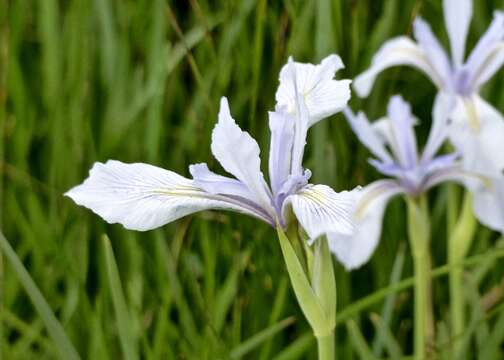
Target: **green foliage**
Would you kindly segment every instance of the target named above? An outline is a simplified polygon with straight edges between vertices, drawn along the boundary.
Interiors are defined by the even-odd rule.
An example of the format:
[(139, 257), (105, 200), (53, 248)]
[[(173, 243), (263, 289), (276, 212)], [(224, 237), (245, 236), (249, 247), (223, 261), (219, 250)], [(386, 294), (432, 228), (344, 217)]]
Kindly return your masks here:
[[(420, 12), (446, 41), (439, 0), (238, 1), (86, 0), (1, 0), (0, 5), (0, 227), (8, 242), (0, 237), (0, 351), (4, 359), (73, 358), (106, 359), (116, 358), (177, 359), (314, 359), (317, 345), (289, 286), (285, 266), (274, 229), (237, 214), (205, 212), (147, 233), (126, 232), (121, 226), (105, 224), (101, 219), (61, 195), (84, 179), (92, 163), (112, 158), (127, 162), (148, 162), (186, 174), (190, 163), (208, 162), (213, 169), (220, 169), (210, 154), (210, 134), (215, 122), (219, 97), (228, 95), (235, 119), (259, 141), (265, 165), (269, 139), (266, 111), (273, 108), (279, 70), (290, 54), (298, 60), (316, 62), (332, 51), (340, 54), (347, 68), (337, 76), (351, 78), (367, 67), (374, 52), (389, 36), (410, 33), (412, 18)], [(381, 243), (371, 263), (349, 275), (339, 264), (335, 269), (338, 283), (337, 350), (340, 358), (396, 356), (412, 353), (412, 326), (411, 258), (406, 247), (404, 203), (395, 200), (387, 211)], [(465, 355), (477, 354), (484, 359), (501, 358), (504, 332), (502, 249), (497, 249), (497, 236), (479, 226), (468, 255), (479, 261), (467, 261), (464, 276), (470, 280), (466, 292), (466, 332), (457, 335)], [(308, 141), (306, 166), (314, 171), (314, 181), (326, 183), (340, 191), (378, 178), (366, 161), (369, 155), (357, 140), (340, 114), (315, 126)], [(383, 115), (389, 95), (401, 92), (423, 122), (417, 129), (423, 140), (427, 134), (435, 88), (419, 73), (404, 68), (390, 70), (381, 75), (369, 100), (352, 99), (352, 107), (365, 109), (372, 119)], [(446, 275), (446, 223), (447, 189), (442, 187), (430, 194), (433, 276)], [(433, 278), (434, 313), (438, 322), (435, 350), (441, 357), (451, 346), (448, 287), (444, 277)], [(475, 1), (475, 14), (468, 46), (472, 47), (490, 21), (493, 8), (502, 7), (502, 1)], [(499, 109), (504, 109), (504, 93), (499, 89), (504, 77), (500, 73), (483, 90), (484, 96)]]

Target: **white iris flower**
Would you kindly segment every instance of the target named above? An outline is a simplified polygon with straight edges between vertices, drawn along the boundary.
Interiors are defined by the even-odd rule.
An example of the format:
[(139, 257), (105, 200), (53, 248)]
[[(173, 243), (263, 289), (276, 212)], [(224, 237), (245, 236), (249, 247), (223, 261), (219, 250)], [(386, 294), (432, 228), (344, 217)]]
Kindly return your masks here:
[(191, 180), (171, 171), (143, 163), (126, 164), (115, 160), (94, 164), (87, 180), (65, 193), (78, 204), (87, 207), (110, 223), (119, 223), (128, 229), (144, 231), (156, 228), (190, 214), (207, 209), (221, 209), (234, 211), (250, 215), (275, 227), (279, 224), (283, 227), (287, 226), (291, 210), (312, 241), (325, 234), (351, 234), (354, 228), (351, 218), (356, 196), (356, 191), (338, 193), (326, 185), (314, 185), (309, 183), (311, 172), (301, 167), (308, 128), (319, 120), (336, 113), (345, 107), (350, 97), (349, 80), (334, 80), (335, 72), (344, 66), (338, 56), (332, 54), (318, 65), (295, 63), (291, 60), (281, 69), (279, 87), (276, 95), (277, 103), (276, 110), (269, 113), (269, 124), (271, 135), (269, 162), (270, 187), (266, 182), (261, 170), (259, 145), (248, 133), (241, 130), (232, 117), (226, 98), (222, 98), (217, 123), (212, 134), (211, 150), (214, 156), (226, 171), (235, 177), (218, 175), (210, 171), (205, 163), (190, 165)]
[(384, 211), (390, 199), (397, 195), (402, 194), (415, 198), (421, 195), (434, 186), (447, 181), (454, 181), (467, 187), (472, 193), (474, 200), (473, 210), (476, 216), (483, 224), (498, 230), (504, 231), (504, 187), (488, 178), (465, 167), (458, 152), (440, 155), (436, 155), (447, 138), (448, 129), (444, 124), (453, 107), (453, 97), (439, 96), (436, 100), (433, 110), (433, 124), (426, 144), (421, 154), (418, 150), (414, 127), (418, 122), (411, 112), (410, 105), (399, 96), (395, 96), (389, 101), (387, 117), (371, 123), (362, 112), (355, 115), (349, 109), (345, 109), (345, 114), (353, 130), (365, 146), (370, 150), (374, 157), (369, 161), (379, 172), (391, 178), (376, 181), (365, 187), (357, 204), (354, 216), (356, 231), (349, 236), (339, 234), (329, 238), (329, 245), (340, 261), (349, 269), (357, 268), (369, 260), (377, 245), (380, 238)]

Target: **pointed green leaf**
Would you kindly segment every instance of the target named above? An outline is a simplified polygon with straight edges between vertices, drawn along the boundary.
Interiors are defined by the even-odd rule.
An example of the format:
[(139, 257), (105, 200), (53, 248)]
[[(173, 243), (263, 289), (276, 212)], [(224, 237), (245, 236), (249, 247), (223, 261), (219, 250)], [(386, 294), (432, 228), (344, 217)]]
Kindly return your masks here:
[(292, 286), (299, 304), (304, 314), (311, 326), (316, 336), (328, 334), (332, 329), (324, 313), (322, 306), (312, 288), (300, 262), (289, 240), (281, 228), (277, 226), (277, 231), (282, 251)]

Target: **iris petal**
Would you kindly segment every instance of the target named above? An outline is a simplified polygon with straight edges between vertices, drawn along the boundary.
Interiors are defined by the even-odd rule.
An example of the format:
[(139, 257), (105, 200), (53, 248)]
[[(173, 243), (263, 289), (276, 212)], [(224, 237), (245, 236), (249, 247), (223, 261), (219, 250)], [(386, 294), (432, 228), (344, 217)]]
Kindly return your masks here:
[(114, 160), (110, 160), (105, 163), (95, 163), (89, 174), (88, 178), (81, 184), (68, 191), (65, 195), (71, 198), (78, 204), (88, 208), (110, 223), (119, 223), (128, 229), (142, 231), (151, 230), (195, 212), (210, 209), (223, 209), (236, 211), (256, 217), (266, 222), (271, 223), (270, 219), (255, 208), (239, 202), (233, 199), (207, 193), (190, 180), (170, 171), (150, 165), (141, 163), (127, 164)]

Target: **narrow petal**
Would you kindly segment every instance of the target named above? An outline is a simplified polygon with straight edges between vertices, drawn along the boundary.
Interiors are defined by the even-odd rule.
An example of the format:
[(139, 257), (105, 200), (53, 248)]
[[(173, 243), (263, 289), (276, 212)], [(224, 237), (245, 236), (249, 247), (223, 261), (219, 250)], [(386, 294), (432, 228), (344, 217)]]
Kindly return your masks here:
[(504, 63), (504, 13), (500, 11), (496, 11), (492, 22), (488, 29), (478, 42), (476, 46), (471, 53), (466, 64), (466, 68), (470, 74), (470, 81), (474, 90), (476, 90), (492, 77), (495, 73)]
[(332, 233), (328, 236), (329, 245), (331, 250), (348, 271), (360, 267), (368, 261), (375, 250), (378, 244), (381, 234), (382, 222), (385, 209), (390, 199), (394, 196), (404, 192), (399, 184), (392, 180), (380, 180), (369, 185), (362, 190), (357, 203), (356, 209), (353, 215), (355, 226), (354, 232), (350, 234)]
[(470, 23), (472, 18), (473, 11), (472, 0), (443, 0), (443, 8), (445, 23), (450, 40), (451, 52), (456, 66), (460, 66), (463, 61), (465, 50), (465, 46)]
[(244, 184), (245, 184), (256, 199), (256, 203), (260, 204), (269, 213), (273, 216), (274, 212), (271, 201), (271, 195), (260, 169), (260, 150), (256, 141), (246, 132), (242, 131), (231, 116), (227, 99), (223, 97), (221, 103), (219, 114), (219, 120), (214, 129), (212, 135), (212, 142), (211, 146), (212, 152), (215, 157), (226, 171), (233, 175)]
[(488, 178), (470, 171), (464, 168), (463, 164), (459, 163), (455, 163), (450, 166), (443, 167), (435, 170), (427, 177), (423, 186), (424, 192), (433, 187), (446, 182), (454, 182), (466, 187), (468, 190), (473, 191), (474, 189), (478, 189), (488, 183)]
[(288, 178), (291, 170), (292, 154), (292, 150), (294, 138), (294, 131), (295, 117), (291, 114), (287, 113), (286, 109), (280, 108), (273, 112), (269, 112), (269, 126), (271, 133), (271, 138), (269, 160), (269, 170), (271, 187), (274, 195), (277, 195), (282, 185)]
[(449, 136), (456, 149), (462, 154), (462, 158), (466, 169), (483, 175), (492, 176), (499, 176), (504, 168), (504, 148), (504, 119), (498, 111), (478, 96), (475, 95), (470, 98), (458, 98), (456, 106), (451, 115), (452, 122), (449, 129)]
[(378, 74), (390, 67), (403, 65), (415, 67), (425, 73), (438, 88), (442, 88), (443, 82), (442, 77), (431, 64), (427, 58), (423, 49), (410, 39), (406, 37), (397, 37), (386, 42), (378, 51), (373, 58), (370, 68), (358, 76), (353, 82), (353, 86), (359, 96), (364, 97), (368, 96)]
[(448, 122), (450, 114), (454, 107), (456, 98), (443, 92), (439, 92), (435, 99), (432, 112), (432, 123), (428, 139), (422, 154), (422, 163), (429, 162), (435, 155), (448, 136)]
[(395, 155), (403, 167), (407, 169), (415, 167), (418, 162), (418, 155), (416, 138), (414, 130), (414, 125), (416, 124), (416, 120), (412, 114), (410, 105), (400, 96), (393, 96), (390, 101), (388, 107), (388, 116), (390, 120), (391, 129), (393, 133), (393, 142), (390, 144), (395, 151)]
[(284, 206), (284, 213), (287, 205), (292, 205), (292, 209), (297, 219), (312, 241), (323, 235), (332, 233), (351, 234), (354, 230), (354, 226), (351, 217), (354, 210), (357, 197), (360, 190), (358, 189), (337, 193), (329, 187), (325, 185), (307, 185), (306, 187), (286, 199)]
[(460, 159), (460, 153), (450, 153), (448, 154), (441, 155), (434, 158), (427, 163), (423, 164), (424, 166), (424, 174), (427, 175), (431, 174), (435, 172), (455, 165), (456, 161)]
[[(304, 172), (302, 164), (306, 142), (307, 134), (309, 126), (309, 112), (304, 97), (298, 91), (296, 86), (294, 92), (295, 94), (295, 101), (296, 111), (294, 115), (295, 119), (294, 137), (292, 151), (291, 175), (297, 177), (302, 176)], [(294, 72), (294, 63), (290, 62), (290, 66), (291, 72)], [(296, 75), (294, 75), (294, 81), (296, 81)]]
[(128, 229), (142, 231), (151, 230), (195, 212), (210, 209), (225, 209), (245, 213), (270, 223), (270, 219), (252, 207), (224, 197), (214, 196), (195, 186), (194, 182), (170, 171), (142, 163), (127, 164), (117, 161), (111, 160), (104, 163), (95, 163), (89, 174), (88, 178), (81, 184), (68, 191), (65, 195), (73, 199), (77, 204), (88, 208), (100, 216), (109, 223), (119, 223)]
[(379, 159), (383, 162), (392, 162), (392, 159), (387, 150), (385, 144), (383, 137), (379, 136), (376, 130), (369, 122), (365, 114), (360, 111), (356, 116), (349, 107), (344, 109), (344, 114), (352, 129), (362, 143)]
[(193, 178), (194, 184), (210, 194), (218, 194), (242, 197), (251, 201), (256, 201), (255, 197), (243, 183), (236, 179), (219, 175), (214, 173), (209, 170), (207, 164), (201, 163), (190, 165), (189, 170)]
[(335, 80), (334, 77), (336, 72), (344, 67), (340, 57), (334, 54), (324, 58), (319, 65), (315, 65), (308, 63), (294, 63), (294, 69), (290, 69), (288, 63), (281, 69), (280, 76), (280, 84), (276, 93), (277, 106), (286, 106), (291, 113), (296, 110), (296, 103), (295, 87), (305, 100), (309, 115), (309, 127), (318, 121), (334, 114), (343, 109), (347, 104), (350, 98), (350, 80)]
[(452, 85), (451, 83), (452, 75), (452, 67), (449, 59), (445, 51), (440, 44), (437, 38), (432, 31), (429, 24), (425, 22), (421, 17), (417, 17), (414, 22), (413, 27), (414, 35), (419, 45), (424, 51), (426, 57), (433, 68), (436, 69), (436, 73), (439, 74), (443, 82), (443, 86), (440, 88), (446, 88)]

